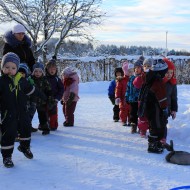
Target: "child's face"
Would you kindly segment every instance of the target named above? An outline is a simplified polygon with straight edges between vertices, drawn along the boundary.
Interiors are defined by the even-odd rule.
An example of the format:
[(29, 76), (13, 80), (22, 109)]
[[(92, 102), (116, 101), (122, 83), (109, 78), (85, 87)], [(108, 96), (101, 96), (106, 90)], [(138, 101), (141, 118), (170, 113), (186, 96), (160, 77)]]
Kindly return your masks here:
[(39, 78), (43, 76), (43, 73), (41, 69), (37, 68), (34, 70), (34, 71), (33, 75), (37, 78)]
[(5, 75), (6, 74), (10, 76), (14, 76), (17, 72), (17, 67), (15, 63), (11, 62), (7, 62), (3, 67), (2, 71)]
[(169, 80), (172, 78), (173, 74), (174, 71), (172, 70), (168, 70), (168, 71), (165, 75), (165, 77)]
[(143, 70), (144, 72), (148, 72), (151, 68), (151, 66), (147, 64), (144, 64), (143, 66)]
[(116, 77), (122, 76), (121, 72), (116, 72)]
[(18, 72), (23, 76), (21, 77), (26, 78), (26, 74), (23, 72)]
[(128, 69), (128, 76), (132, 76), (134, 73), (134, 69)]
[(137, 75), (141, 74), (142, 70), (141, 67), (137, 66), (136, 66), (134, 70), (135, 74)]
[(50, 66), (48, 69), (48, 73), (51, 75), (55, 75), (57, 70), (56, 66)]

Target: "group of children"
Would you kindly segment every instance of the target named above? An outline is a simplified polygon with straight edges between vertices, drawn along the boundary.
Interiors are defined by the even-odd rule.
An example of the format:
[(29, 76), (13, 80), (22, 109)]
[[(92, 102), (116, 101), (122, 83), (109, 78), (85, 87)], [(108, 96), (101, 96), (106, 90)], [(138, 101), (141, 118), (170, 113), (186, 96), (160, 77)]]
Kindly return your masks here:
[(177, 98), (177, 82), (175, 76), (175, 64), (165, 57), (153, 58), (146, 59), (141, 55), (138, 60), (134, 63), (128, 63), (126, 60), (121, 67), (115, 69), (115, 79), (111, 81), (108, 90), (108, 96), (114, 106), (113, 110), (114, 114), (114, 118), (113, 118), (115, 122), (121, 120), (123, 126), (131, 126), (131, 134), (139, 132), (141, 137), (145, 138), (148, 130), (149, 130), (148, 141), (148, 152), (155, 153), (162, 153), (164, 149), (166, 143), (167, 133), (167, 129), (168, 117), (171, 116), (174, 120), (178, 109)]
[[(14, 52), (9, 52), (3, 56), (1, 63), (0, 90), (0, 99), (1, 121), (0, 129), (2, 133), (1, 142), (1, 150), (4, 166), (9, 168), (14, 166), (12, 159), (12, 157), (14, 146), (15, 138), (18, 134), (20, 144), (17, 149), (24, 154), (27, 158), (32, 159), (33, 155), (30, 149), (31, 135), (31, 131), (41, 130), (43, 135), (48, 135), (51, 131), (55, 131), (58, 127), (58, 103), (60, 100), (63, 107), (63, 113), (65, 117), (64, 126), (69, 127), (74, 126), (74, 113), (77, 102), (79, 98), (78, 95), (78, 88), (79, 78), (75, 70), (70, 67), (65, 68), (62, 73), (61, 78), (58, 77), (57, 71), (56, 60), (51, 58), (45, 65), (45, 69), (43, 64), (38, 62), (33, 65), (33, 69), (29, 75), (29, 69), (26, 63), (20, 63), (19, 57)], [(38, 129), (32, 128), (32, 120), (36, 110), (38, 115), (39, 121)]]

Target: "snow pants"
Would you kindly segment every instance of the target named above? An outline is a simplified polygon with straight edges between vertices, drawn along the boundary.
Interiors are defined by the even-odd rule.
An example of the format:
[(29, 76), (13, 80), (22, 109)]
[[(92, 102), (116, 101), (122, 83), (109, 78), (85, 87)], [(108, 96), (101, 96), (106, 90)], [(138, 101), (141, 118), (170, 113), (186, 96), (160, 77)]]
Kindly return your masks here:
[(51, 130), (52, 129), (57, 129), (58, 127), (58, 108), (56, 103), (55, 107), (54, 105), (52, 109), (48, 111), (49, 122)]
[(124, 99), (121, 103), (120, 101), (119, 107), (120, 109), (119, 116), (122, 122), (125, 123), (127, 122), (130, 123), (130, 105), (125, 102), (125, 101)]
[(67, 105), (65, 102), (63, 105), (63, 111), (65, 118), (66, 123), (68, 123), (72, 125), (74, 125), (74, 114), (77, 102), (74, 101), (70, 104), (72, 105)]

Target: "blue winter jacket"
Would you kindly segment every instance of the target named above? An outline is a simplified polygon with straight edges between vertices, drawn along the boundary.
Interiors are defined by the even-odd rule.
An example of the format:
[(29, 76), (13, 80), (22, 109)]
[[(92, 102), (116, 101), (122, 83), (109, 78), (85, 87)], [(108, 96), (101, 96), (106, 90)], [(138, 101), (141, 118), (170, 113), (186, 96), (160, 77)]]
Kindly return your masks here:
[(138, 98), (140, 91), (140, 89), (135, 88), (133, 84), (133, 82), (135, 78), (135, 77), (133, 74), (129, 79), (129, 80), (127, 84), (127, 88), (125, 96), (126, 96), (126, 102), (132, 102), (130, 103), (135, 102), (139, 101), (138, 100)]
[(108, 96), (111, 97), (115, 97), (115, 93), (116, 83), (115, 79), (111, 81), (108, 89)]

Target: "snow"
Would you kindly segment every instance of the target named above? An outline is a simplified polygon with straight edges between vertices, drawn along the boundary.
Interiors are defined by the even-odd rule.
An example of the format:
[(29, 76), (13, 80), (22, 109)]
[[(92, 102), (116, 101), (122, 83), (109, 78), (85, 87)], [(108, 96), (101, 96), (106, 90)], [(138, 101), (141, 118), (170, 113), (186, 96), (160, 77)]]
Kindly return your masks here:
[[(17, 150), (18, 143), (15, 143), (15, 148), (13, 156), (15, 167), (9, 169), (4, 167), (2, 163), (2, 158), (0, 158), (0, 190), (12, 189), (17, 190), (24, 189), (47, 190), (141, 190), (168, 190), (177, 187), (190, 185), (190, 166), (183, 166), (171, 164), (165, 161), (165, 156), (169, 153), (165, 150), (163, 154), (155, 154), (147, 153), (147, 139), (140, 138), (138, 134), (130, 134), (130, 127), (123, 127), (120, 122), (116, 123), (112, 121), (112, 105), (107, 96), (107, 89), (110, 82), (91, 82), (80, 84), (80, 99), (77, 105), (75, 116), (75, 126), (71, 128), (67, 128), (62, 126), (64, 119), (60, 103), (59, 106), (59, 129), (47, 136), (42, 136), (40, 132), (32, 133), (31, 149), (34, 154), (34, 159), (30, 160), (24, 157), (24, 155)], [(175, 150), (181, 150), (190, 151), (190, 137), (189, 139), (190, 129), (189, 123), (190, 117), (190, 86), (186, 85), (178, 85), (179, 101), (179, 111), (175, 120), (169, 119), (168, 139), (174, 139)], [(36, 114), (33, 123), (34, 128), (38, 126), (38, 120)]]

